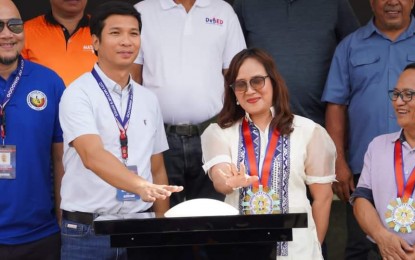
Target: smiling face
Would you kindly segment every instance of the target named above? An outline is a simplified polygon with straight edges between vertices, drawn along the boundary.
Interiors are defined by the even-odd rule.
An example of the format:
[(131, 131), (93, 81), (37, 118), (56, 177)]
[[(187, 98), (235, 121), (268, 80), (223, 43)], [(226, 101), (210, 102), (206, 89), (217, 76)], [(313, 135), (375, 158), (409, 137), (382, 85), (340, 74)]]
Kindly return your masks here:
[[(24, 45), (24, 33), (22, 32), (17, 34), (10, 31), (6, 24), (3, 29), (0, 33), (0, 65), (11, 66), (17, 66), (17, 61), (21, 51)], [(18, 11), (16, 7), (11, 0), (0, 0), (0, 20), (6, 23), (11, 19), (21, 19)]]
[(264, 87), (254, 90), (249, 83), (252, 78), (260, 76), (261, 77), (268, 76), (264, 66), (257, 60), (253, 58), (247, 58), (242, 64), (240, 68), (237, 76), (235, 82), (242, 81), (246, 81), (248, 85), (247, 91), (243, 92), (235, 92), (235, 95), (240, 105), (250, 116), (254, 122), (256, 117), (261, 117), (270, 115), (270, 109), (272, 105), (273, 90), (271, 81), (269, 77), (265, 78)]
[[(403, 128), (409, 130), (410, 128), (413, 132), (415, 129), (415, 96), (413, 96), (411, 101), (406, 101), (408, 102), (403, 101), (400, 96), (396, 101), (392, 101), (393, 106), (396, 114), (398, 124)], [(401, 75), (396, 85), (395, 90), (402, 91), (406, 90), (415, 91), (415, 69), (406, 69)]]
[(414, 0), (370, 0), (371, 7), (375, 15), (375, 24), (380, 30), (384, 32), (405, 30), (409, 26), (410, 22), (410, 17), (412, 8), (414, 4)]
[(104, 69), (105, 67), (109, 69), (119, 69), (123, 70), (128, 69), (133, 63), (138, 54), (140, 43), (140, 36), (138, 20), (134, 16), (126, 15), (112, 15), (105, 19), (103, 29), (100, 37), (92, 35), (94, 50), (98, 52), (98, 56), (100, 67)]

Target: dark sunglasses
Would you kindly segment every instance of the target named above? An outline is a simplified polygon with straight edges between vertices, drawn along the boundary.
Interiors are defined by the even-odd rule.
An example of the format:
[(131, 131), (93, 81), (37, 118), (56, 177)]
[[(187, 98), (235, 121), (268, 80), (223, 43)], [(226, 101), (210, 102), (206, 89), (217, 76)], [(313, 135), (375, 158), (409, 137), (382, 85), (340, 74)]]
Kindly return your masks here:
[(265, 80), (270, 76), (254, 76), (247, 82), (248, 81), (243, 80), (239, 80), (230, 85), (230, 86), (234, 91), (235, 92), (246, 92), (248, 88), (248, 83), (249, 81), (249, 84), (254, 90), (258, 90), (264, 87), (265, 85)]
[(23, 32), (23, 21), (20, 19), (14, 19), (16, 18), (5, 21), (0, 20), (0, 33), (2, 32), (6, 25), (9, 30), (13, 33), (15, 34), (19, 34)]

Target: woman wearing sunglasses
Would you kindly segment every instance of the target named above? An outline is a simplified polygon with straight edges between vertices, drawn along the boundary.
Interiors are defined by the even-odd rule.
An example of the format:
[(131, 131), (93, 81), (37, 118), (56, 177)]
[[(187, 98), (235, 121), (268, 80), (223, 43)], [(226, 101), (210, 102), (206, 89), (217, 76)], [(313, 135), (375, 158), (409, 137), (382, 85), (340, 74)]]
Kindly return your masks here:
[[(324, 239), (327, 230), (332, 196), (331, 184), (335, 179), (334, 169), (335, 157), (335, 146), (325, 130), (319, 125), (308, 119), (294, 115), (290, 112), (287, 88), (271, 57), (261, 49), (248, 49), (240, 52), (233, 58), (225, 78), (225, 92), (223, 108), (219, 115), (218, 122), (207, 128), (202, 136), (202, 144), (204, 160), (204, 168), (209, 174), (217, 191), (226, 195), (225, 201), (240, 210), (240, 214), (271, 214), (301, 212), (308, 212), (308, 229), (293, 229), (293, 242), (277, 242), (276, 251), (277, 259), (322, 259), (320, 244)], [(311, 206), (306, 194), (306, 185), (308, 185), (314, 201)], [(255, 251), (252, 256), (259, 255)]]

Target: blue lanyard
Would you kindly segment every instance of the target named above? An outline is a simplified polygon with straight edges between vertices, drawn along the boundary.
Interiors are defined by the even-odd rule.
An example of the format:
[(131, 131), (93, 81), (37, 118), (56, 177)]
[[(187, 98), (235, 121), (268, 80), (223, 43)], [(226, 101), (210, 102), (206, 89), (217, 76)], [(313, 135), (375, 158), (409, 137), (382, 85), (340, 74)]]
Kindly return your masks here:
[(0, 105), (0, 134), (2, 139), (2, 143), (4, 147), (5, 142), (6, 130), (5, 112), (5, 108), (8, 103), (11, 99), (15, 91), (16, 87), (20, 81), (23, 72), (24, 66), (24, 60), (20, 58), (19, 60), (20, 68), (18, 64), (19, 69), (13, 81), (10, 85), (6, 87), (6, 94), (2, 101)]
[(91, 72), (105, 96), (111, 109), (120, 132), (120, 141), (122, 156), (123, 159), (126, 160), (128, 159), (128, 145), (127, 130), (129, 123), (131, 115), (133, 100), (133, 92), (130, 88), (129, 92), (129, 96), (128, 100), (126, 113), (123, 121), (108, 90), (104, 83), (94, 68)]

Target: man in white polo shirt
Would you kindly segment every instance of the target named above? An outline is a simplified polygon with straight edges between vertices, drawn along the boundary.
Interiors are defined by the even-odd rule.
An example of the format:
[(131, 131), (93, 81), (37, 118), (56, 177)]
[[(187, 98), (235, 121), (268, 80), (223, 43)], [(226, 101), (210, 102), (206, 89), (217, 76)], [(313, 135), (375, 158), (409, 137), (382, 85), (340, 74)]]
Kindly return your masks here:
[(134, 5), (142, 16), (143, 24), (141, 50), (132, 73), (139, 82), (156, 94), (160, 103), (169, 145), (169, 150), (164, 153), (164, 159), (170, 184), (185, 186), (184, 192), (172, 194), (170, 202), (172, 206), (186, 199), (201, 198), (211, 198), (223, 200), (223, 196), (215, 191), (211, 182), (205, 174), (202, 168), (202, 159), (200, 139), (200, 135), (219, 112), (222, 106), (224, 86), (223, 73), (228, 67), (231, 60), (235, 54), (246, 47), (242, 31), (238, 19), (231, 6), (223, 0), (146, 0)]
[(156, 96), (130, 79), (129, 73), (131, 65), (137, 56), (140, 44), (140, 15), (132, 5), (121, 1), (105, 2), (91, 16), (90, 25), (94, 49), (99, 59), (91, 72), (86, 73), (74, 81), (65, 91), (60, 104), (60, 118), (64, 136), (64, 156), (63, 160), (65, 169), (61, 190), (62, 200), (62, 259), (126, 259), (125, 249), (110, 248), (110, 236), (96, 236), (91, 225), (94, 218), (102, 214), (124, 214), (147, 211), (152, 207), (156, 213), (163, 213), (170, 207), (167, 199), (172, 192), (181, 191), (182, 187), (168, 186), (162, 152), (168, 148), (161, 113)]

